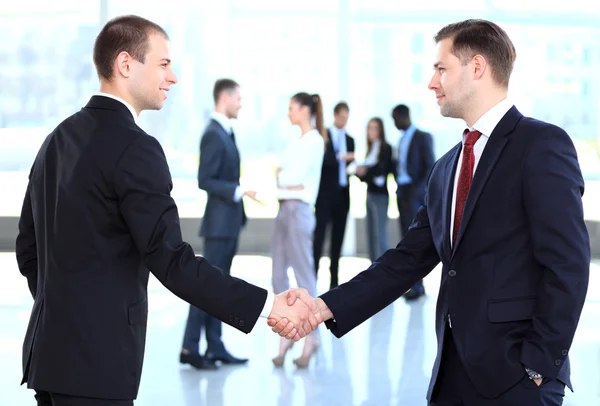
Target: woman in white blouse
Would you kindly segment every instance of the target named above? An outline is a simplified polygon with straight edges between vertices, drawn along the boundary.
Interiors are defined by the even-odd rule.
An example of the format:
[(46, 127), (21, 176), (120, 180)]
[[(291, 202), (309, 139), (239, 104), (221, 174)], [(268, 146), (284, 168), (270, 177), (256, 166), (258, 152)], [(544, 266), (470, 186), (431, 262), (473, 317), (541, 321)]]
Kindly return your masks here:
[[(316, 201), (320, 182), (321, 171), (327, 135), (323, 122), (322, 103), (318, 94), (311, 95), (303, 92), (293, 96), (290, 101), (288, 116), (292, 124), (300, 126), (301, 136), (289, 144), (282, 157), (280, 166), (277, 170), (277, 197), (279, 201), (279, 210), (275, 220), (272, 247), (272, 282), (275, 295), (290, 289), (287, 268), (292, 266), (298, 286), (306, 289), (311, 296), (316, 297), (316, 275), (314, 271), (312, 248), (315, 223), (314, 205)], [(306, 337), (302, 355), (293, 362), (299, 367), (307, 367), (311, 357), (319, 345), (317, 330)], [(277, 366), (283, 365), (286, 352), (292, 347), (293, 341), (281, 338), (279, 353), (272, 361)], [(314, 119), (316, 130), (312, 124)]]

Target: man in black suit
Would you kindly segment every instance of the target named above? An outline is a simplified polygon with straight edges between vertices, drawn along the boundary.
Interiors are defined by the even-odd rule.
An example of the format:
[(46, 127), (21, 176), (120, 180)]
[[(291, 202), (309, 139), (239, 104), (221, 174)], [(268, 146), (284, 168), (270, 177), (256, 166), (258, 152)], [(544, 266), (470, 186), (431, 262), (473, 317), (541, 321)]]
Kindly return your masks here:
[[(396, 127), (401, 133), (396, 160), (393, 167), (397, 185), (397, 204), (399, 212), (399, 222), (401, 237), (405, 235), (419, 208), (424, 202), (427, 178), (435, 161), (432, 135), (420, 130), (411, 122), (409, 109), (406, 105), (400, 104), (393, 109), (392, 116)], [(426, 294), (423, 281), (419, 279), (404, 296), (406, 300), (414, 300)]]
[(195, 255), (189, 244), (183, 242), (176, 205), (170, 195), (172, 181), (164, 153), (158, 141), (137, 126), (137, 115), (144, 110), (158, 110), (163, 106), (168, 89), (178, 81), (171, 68), (168, 37), (160, 26), (137, 16), (124, 16), (109, 21), (100, 32), (94, 46), (94, 59), (101, 85), (99, 94), (92, 97), (85, 107), (65, 120), (46, 138), (33, 163), (20, 218), (16, 249), (19, 270), (27, 279), (34, 303), (23, 347), (23, 382), (36, 391), (39, 406), (132, 405), (138, 391), (142, 369), (148, 311), (147, 286), (150, 270), (162, 284), (178, 296), (245, 333), (250, 333), (259, 317), (291, 318), (295, 327), (288, 333), (298, 339), (317, 324), (314, 318), (302, 321), (309, 312), (307, 307), (286, 311), (285, 297), (272, 295), (265, 290), (232, 277)]
[(349, 106), (344, 102), (339, 102), (334, 108), (334, 124), (328, 131), (329, 142), (327, 143), (323, 161), (319, 191), (315, 207), (316, 223), (313, 242), (313, 251), (315, 272), (318, 271), (326, 230), (331, 224), (330, 255), (330, 288), (336, 287), (338, 283), (339, 260), (343, 243), (348, 213), (350, 206), (349, 177), (346, 171), (347, 167), (354, 159), (355, 144), (353, 138), (347, 133), (345, 128), (349, 117)]
[[(484, 20), (467, 20), (444, 27), (436, 36), (438, 54), (429, 88), (434, 91), (443, 116), (463, 119), (467, 126), (461, 142), (436, 162), (429, 178), (425, 203), (419, 210), (408, 232), (396, 248), (388, 251), (367, 270), (348, 282), (314, 300), (301, 290), (289, 294), (289, 303), (294, 303), (297, 297), (321, 307), (319, 319), (326, 319), (328, 328), (339, 338), (397, 299), (416, 281), (423, 278), (441, 261), (442, 277), (436, 312), (437, 353), (427, 397), (432, 406), (556, 406), (562, 404), (566, 385), (571, 389), (569, 352), (585, 300), (589, 279), (590, 243), (583, 216), (582, 198), (584, 184), (573, 143), (565, 131), (553, 125), (523, 116), (507, 98), (508, 85), (516, 54), (512, 41), (498, 25)], [(276, 331), (285, 326), (269, 321)]]
[[(221, 79), (215, 82), (213, 93), (215, 108), (201, 139), (200, 150), (200, 163), (198, 173), (198, 187), (207, 192), (208, 197), (199, 235), (204, 238), (204, 248), (203, 253), (206, 260), (213, 265), (228, 273), (237, 250), (239, 235), (246, 222), (246, 218), (242, 197), (247, 196), (256, 200), (256, 192), (243, 189), (240, 185), (240, 157), (230, 120), (237, 118), (241, 105), (240, 89), (238, 84), (230, 79)], [(192, 305), (190, 306), (180, 358), (180, 362), (189, 364), (199, 369), (217, 369), (216, 360), (225, 364), (242, 364), (248, 360), (235, 357), (227, 351), (221, 338), (222, 325), (221, 321)], [(203, 358), (199, 353), (199, 342), (202, 328), (204, 328), (207, 344), (206, 354)]]

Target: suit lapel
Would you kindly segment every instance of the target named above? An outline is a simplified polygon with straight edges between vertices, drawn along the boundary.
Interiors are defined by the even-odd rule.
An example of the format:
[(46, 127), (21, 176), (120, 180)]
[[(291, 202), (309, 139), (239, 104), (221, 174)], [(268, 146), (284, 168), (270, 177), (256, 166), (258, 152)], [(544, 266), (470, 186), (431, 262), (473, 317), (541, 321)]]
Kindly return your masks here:
[(226, 129), (224, 129), (222, 125), (217, 121), (215, 119), (211, 119), (212, 121), (212, 125), (214, 125), (218, 130), (220, 134), (223, 139), (226, 146), (230, 149), (232, 149), (238, 157), (239, 159), (239, 152), (237, 147), (234, 141), (231, 136)]
[(444, 173), (443, 201), (444, 203), (443, 208), (442, 229), (444, 233), (443, 238), (443, 246), (448, 258), (452, 257), (452, 252), (450, 238), (451, 233), (450, 232), (452, 205), (454, 182), (454, 174), (455, 176), (459, 156), (462, 146), (462, 142), (455, 146), (446, 163)]
[(504, 148), (509, 139), (505, 137), (513, 131), (518, 121), (522, 116), (514, 106), (513, 106), (500, 121), (491, 134), (485, 147), (476, 169), (467, 198), (456, 242), (452, 250), (453, 256), (461, 242), (461, 241), (477, 202), (490, 175)]

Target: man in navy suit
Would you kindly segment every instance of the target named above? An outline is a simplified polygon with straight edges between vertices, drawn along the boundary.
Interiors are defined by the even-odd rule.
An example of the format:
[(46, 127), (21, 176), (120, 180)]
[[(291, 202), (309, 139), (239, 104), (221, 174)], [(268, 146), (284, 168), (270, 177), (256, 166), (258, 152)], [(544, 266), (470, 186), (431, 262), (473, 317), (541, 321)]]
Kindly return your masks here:
[[(403, 237), (407, 232), (418, 210), (424, 203), (427, 179), (435, 161), (432, 135), (420, 130), (411, 122), (409, 108), (402, 104), (395, 107), (391, 113), (396, 127), (402, 134), (399, 141), (397, 158), (393, 169), (397, 184), (397, 202), (401, 235)], [(425, 295), (423, 281), (419, 279), (403, 297), (407, 300), (414, 300)]]
[[(256, 191), (244, 190), (240, 185), (240, 157), (232, 127), (231, 120), (236, 118), (241, 107), (240, 85), (230, 79), (221, 79), (215, 82), (213, 93), (215, 107), (201, 140), (200, 151), (200, 163), (198, 173), (198, 187), (206, 191), (208, 196), (199, 236), (204, 238), (204, 257), (212, 264), (228, 273), (237, 250), (239, 235), (246, 220), (242, 197), (247, 196), (256, 199)], [(191, 304), (186, 325), (180, 361), (191, 365), (199, 369), (217, 369), (216, 361), (228, 364), (242, 364), (248, 360), (235, 357), (227, 351), (221, 338), (222, 326), (220, 321)], [(204, 328), (207, 344), (206, 352), (204, 357), (199, 354), (199, 342), (202, 328)]]
[[(288, 305), (299, 299), (319, 305), (318, 315), (337, 338), (342, 336), (390, 304), (442, 262), (442, 275), (436, 313), (437, 354), (427, 395), (430, 405), (441, 406), (537, 406), (562, 405), (566, 384), (571, 390), (569, 353), (585, 299), (589, 278), (590, 244), (583, 216), (582, 199), (584, 185), (575, 149), (567, 133), (556, 126), (523, 116), (507, 98), (508, 85), (516, 54), (513, 44), (505, 32), (494, 23), (483, 20), (468, 20), (446, 26), (435, 36), (438, 54), (429, 88), (434, 91), (443, 116), (463, 119), (467, 125), (461, 141), (435, 163), (428, 181), (427, 195), (408, 232), (394, 250), (389, 250), (365, 272), (314, 300), (301, 289), (288, 294)], [(287, 324), (269, 321), (277, 332)]]

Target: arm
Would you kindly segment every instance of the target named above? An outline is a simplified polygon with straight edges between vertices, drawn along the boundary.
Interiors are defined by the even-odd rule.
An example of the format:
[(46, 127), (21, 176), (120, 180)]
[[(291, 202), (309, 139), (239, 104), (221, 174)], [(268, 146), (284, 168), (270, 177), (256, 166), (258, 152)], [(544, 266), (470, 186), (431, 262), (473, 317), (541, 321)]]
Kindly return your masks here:
[(236, 182), (220, 179), (219, 173), (224, 158), (224, 151), (225, 147), (218, 133), (209, 130), (202, 137), (200, 148), (200, 163), (198, 173), (198, 187), (210, 194), (229, 201), (239, 200), (241, 197), (239, 186)]
[(365, 271), (359, 274), (348, 282), (320, 296), (323, 302), (320, 306), (323, 312), (330, 311), (335, 320), (326, 321), (327, 326), (337, 338), (341, 337), (396, 300), (409, 289), (417, 281), (423, 278), (430, 273), (440, 260), (433, 241), (426, 206), (421, 206), (407, 234), (395, 249), (391, 249), (387, 251)]
[(374, 178), (382, 176), (386, 177), (389, 172), (391, 159), (391, 150), (388, 146), (383, 146), (379, 156), (377, 164), (375, 166), (368, 168), (364, 176), (361, 177), (361, 180), (368, 182), (372, 182)]
[(427, 133), (423, 133), (422, 140), (421, 156), (422, 164), (422, 173), (420, 178), (418, 181), (424, 183), (428, 177), (431, 170), (435, 162), (435, 156), (433, 148), (433, 140), (431, 134)]
[(16, 241), (16, 256), (20, 272), (26, 277), (31, 295), (35, 299), (36, 295), (38, 270), (38, 263), (36, 237), (35, 231), (30, 192), (31, 182), (29, 182), (26, 191), (18, 226), (19, 232)]
[(115, 190), (119, 201), (120, 210), (144, 264), (157, 278), (166, 287), (179, 297), (226, 323), (246, 333), (251, 331), (263, 309), (268, 294), (265, 290), (231, 276), (212, 266), (203, 257), (197, 257), (190, 246), (182, 240), (179, 218), (176, 205), (170, 195), (172, 185), (169, 169), (162, 149), (157, 140), (150, 136), (144, 135), (136, 139), (123, 154), (116, 168), (114, 179)]
[(526, 336), (521, 349), (521, 361), (523, 365), (549, 379), (556, 379), (573, 339), (584, 303), (589, 280), (590, 242), (583, 215), (582, 198), (584, 184), (574, 147), (568, 135), (561, 129), (548, 126), (543, 133), (536, 134), (524, 163), (524, 202), (533, 249), (533, 256), (543, 269), (544, 274), (539, 284), (531, 328)]

